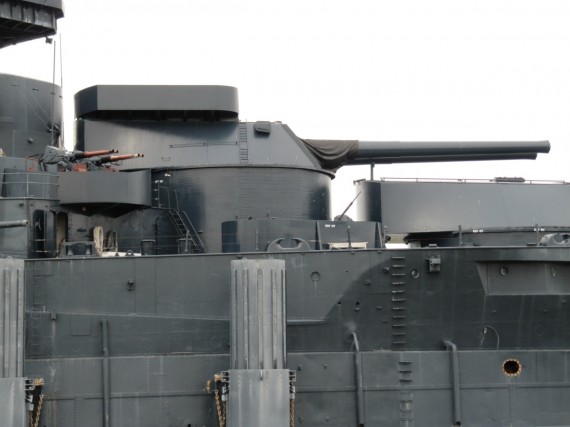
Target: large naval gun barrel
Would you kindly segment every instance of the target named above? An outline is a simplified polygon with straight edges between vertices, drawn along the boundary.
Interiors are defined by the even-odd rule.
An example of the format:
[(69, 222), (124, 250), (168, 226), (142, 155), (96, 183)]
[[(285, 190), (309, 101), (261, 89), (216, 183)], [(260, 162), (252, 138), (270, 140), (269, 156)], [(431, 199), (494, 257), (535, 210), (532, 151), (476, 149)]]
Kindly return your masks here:
[(336, 169), (345, 165), (381, 164), (400, 163), (431, 162), (464, 161), (493, 160), (536, 159), (538, 153), (548, 153), (550, 149), (550, 141), (499, 141), (455, 142), (410, 142), (388, 141), (328, 140), (316, 140), (304, 139), (305, 144), (316, 157), (325, 169)]

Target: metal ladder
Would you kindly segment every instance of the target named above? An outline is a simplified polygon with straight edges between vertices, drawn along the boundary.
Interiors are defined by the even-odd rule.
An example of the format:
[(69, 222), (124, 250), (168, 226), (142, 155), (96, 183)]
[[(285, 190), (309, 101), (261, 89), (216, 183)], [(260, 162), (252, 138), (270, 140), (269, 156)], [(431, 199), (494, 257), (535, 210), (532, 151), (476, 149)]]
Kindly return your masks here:
[(176, 229), (177, 232), (180, 238), (184, 238), (187, 242), (186, 247), (184, 252), (197, 253), (205, 253), (205, 247), (199, 236), (187, 215), (186, 212), (175, 209), (168, 209), (169, 216)]

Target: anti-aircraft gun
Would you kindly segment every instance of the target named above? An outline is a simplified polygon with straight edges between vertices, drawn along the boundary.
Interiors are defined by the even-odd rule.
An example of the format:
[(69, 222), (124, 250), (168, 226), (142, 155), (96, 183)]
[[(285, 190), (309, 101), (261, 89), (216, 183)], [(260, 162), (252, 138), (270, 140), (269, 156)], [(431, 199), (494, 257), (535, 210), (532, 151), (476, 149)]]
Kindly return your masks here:
[(114, 155), (110, 155), (102, 153), (106, 155), (89, 156), (87, 160), (83, 160), (79, 162), (73, 166), (72, 170), (78, 172), (88, 171), (103, 170), (115, 171), (118, 170), (110, 165), (113, 163), (119, 162), (121, 161), (144, 157), (144, 154), (134, 154)]
[[(111, 155), (119, 152), (114, 149), (106, 149), (91, 151), (81, 151), (77, 150), (70, 152), (63, 149), (51, 146), (46, 146), (44, 155), (39, 160), (39, 164), (47, 171), (49, 165), (56, 165), (58, 173), (67, 171), (80, 172), (99, 170), (106, 167), (109, 168), (109, 164), (116, 162), (145, 156), (141, 154)], [(107, 169), (111, 171), (116, 169)]]

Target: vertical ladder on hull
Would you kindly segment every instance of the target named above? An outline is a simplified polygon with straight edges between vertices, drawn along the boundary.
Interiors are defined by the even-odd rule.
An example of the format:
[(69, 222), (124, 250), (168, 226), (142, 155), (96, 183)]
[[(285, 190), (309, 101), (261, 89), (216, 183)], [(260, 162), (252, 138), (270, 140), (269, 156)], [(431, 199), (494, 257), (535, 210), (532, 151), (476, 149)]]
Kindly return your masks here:
[(249, 160), (248, 150), (247, 123), (239, 123), (238, 128), (239, 146), (240, 164), (245, 165), (243, 164), (248, 164)]
[(392, 256), (390, 269), (391, 273), (392, 284), (391, 295), (392, 325), (392, 349), (400, 350), (404, 350), (407, 344), (406, 335), (407, 322), (406, 307), (406, 275), (405, 271), (406, 267), (406, 260), (405, 256)]
[(186, 239), (187, 245), (185, 252), (194, 253), (205, 253), (205, 247), (199, 236), (187, 215), (184, 211), (180, 211), (176, 209), (169, 209), (168, 211), (170, 219), (174, 225), (179, 236), (179, 238)]

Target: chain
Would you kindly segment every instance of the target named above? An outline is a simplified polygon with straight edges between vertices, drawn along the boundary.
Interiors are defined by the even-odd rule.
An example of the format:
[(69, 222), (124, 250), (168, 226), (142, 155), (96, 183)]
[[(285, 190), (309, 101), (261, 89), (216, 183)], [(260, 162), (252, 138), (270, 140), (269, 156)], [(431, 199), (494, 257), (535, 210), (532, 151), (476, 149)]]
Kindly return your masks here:
[(36, 418), (32, 423), (32, 427), (38, 427), (40, 420), (41, 416), (41, 412), (43, 403), (44, 396), (42, 393), (39, 397), (39, 400), (37, 406)]
[(295, 425), (295, 401), (296, 400), (292, 399), (290, 401), (290, 427), (294, 427)]
[(34, 389), (30, 394), (31, 402), (33, 406), (28, 420), (28, 427), (38, 427), (40, 420), (43, 403), (44, 395), (40, 393), (44, 384), (44, 378), (35, 378), (33, 382)]
[(220, 401), (220, 398), (218, 389), (216, 388), (214, 391), (216, 405), (219, 423), (219, 427), (225, 427), (225, 415), (223, 410), (222, 409), (222, 405)]

